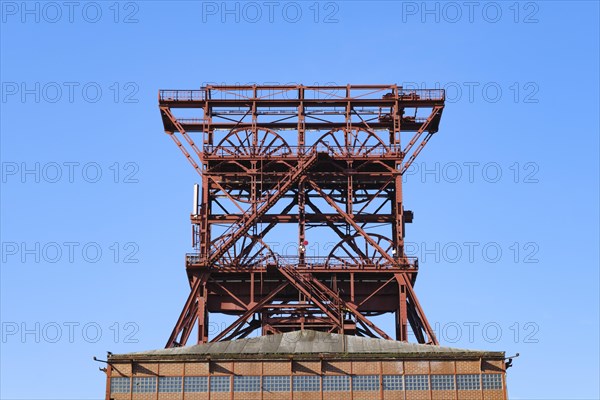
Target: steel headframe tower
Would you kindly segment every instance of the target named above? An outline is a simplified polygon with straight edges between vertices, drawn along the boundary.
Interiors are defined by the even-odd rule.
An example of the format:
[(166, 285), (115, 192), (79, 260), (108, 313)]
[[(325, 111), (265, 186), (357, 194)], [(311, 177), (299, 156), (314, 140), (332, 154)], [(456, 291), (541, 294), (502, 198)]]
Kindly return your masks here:
[[(201, 190), (196, 184), (194, 206), (191, 218), (195, 253), (186, 255), (186, 265), (191, 291), (166, 346), (172, 347), (185, 345), (197, 321), (198, 343), (208, 342), (209, 313), (225, 313), (238, 318), (213, 338), (212, 342), (245, 337), (260, 327), (263, 334), (309, 329), (392, 339), (368, 318), (385, 313), (394, 313), (396, 320), (395, 340), (408, 341), (408, 324), (419, 343), (439, 344), (413, 290), (418, 270), (417, 260), (406, 256), (404, 250), (405, 223), (412, 222), (413, 212), (404, 209), (402, 198), (402, 176), (438, 128), (444, 106), (445, 92), (439, 89), (406, 90), (396, 85), (298, 86), (208, 86), (195, 90), (160, 90), (159, 105), (165, 129), (201, 177)], [(286, 238), (295, 243), (293, 256), (276, 254), (267, 243), (266, 236), (281, 224), (295, 224), (298, 230)], [(325, 230), (337, 239), (337, 244), (330, 246), (326, 255), (308, 255), (306, 229)], [(175, 117), (178, 109), (193, 109), (194, 118)]]

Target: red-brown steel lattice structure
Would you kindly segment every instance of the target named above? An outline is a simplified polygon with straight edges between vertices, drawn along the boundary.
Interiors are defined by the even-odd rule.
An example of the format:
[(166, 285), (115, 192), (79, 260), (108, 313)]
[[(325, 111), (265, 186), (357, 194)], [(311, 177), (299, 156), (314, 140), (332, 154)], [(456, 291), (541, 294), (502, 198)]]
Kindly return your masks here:
[[(404, 250), (405, 223), (412, 222), (412, 212), (404, 209), (402, 198), (402, 176), (438, 128), (444, 106), (445, 92), (439, 89), (406, 90), (396, 85), (296, 86), (208, 86), (195, 90), (160, 90), (159, 105), (165, 129), (201, 177), (201, 190), (197, 185), (195, 206), (191, 218), (195, 253), (186, 255), (186, 265), (191, 291), (166, 346), (184, 346), (197, 322), (198, 343), (208, 342), (209, 313), (222, 313), (236, 316), (236, 320), (210, 340), (217, 341), (246, 337), (258, 328), (264, 334), (309, 329), (392, 339), (368, 318), (377, 315), (394, 312), (396, 320), (395, 340), (408, 341), (408, 325), (419, 343), (439, 344), (413, 290), (418, 268), (417, 260), (406, 256)], [(278, 254), (267, 244), (267, 234), (282, 224), (295, 224), (298, 232), (293, 234), (296, 254)], [(325, 255), (307, 255), (307, 229), (326, 230), (339, 240)], [(190, 108), (195, 118), (174, 115)]]

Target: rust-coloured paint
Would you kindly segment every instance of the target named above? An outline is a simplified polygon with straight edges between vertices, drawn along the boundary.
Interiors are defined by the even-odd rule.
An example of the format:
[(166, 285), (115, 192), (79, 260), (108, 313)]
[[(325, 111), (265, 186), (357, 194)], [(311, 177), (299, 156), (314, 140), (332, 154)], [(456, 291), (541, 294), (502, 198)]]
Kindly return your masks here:
[[(200, 204), (191, 216), (194, 253), (186, 255), (186, 270), (192, 289), (165, 347), (185, 346), (195, 325), (198, 329), (198, 344), (209, 341), (209, 317), (213, 312), (238, 316), (236, 321), (214, 336), (213, 341), (243, 338), (258, 329), (267, 334), (306, 329), (393, 339), (372, 322), (370, 316), (394, 312), (396, 320), (395, 340), (408, 341), (407, 326), (411, 327), (418, 342), (438, 345), (437, 340), (413, 289), (418, 270), (417, 260), (407, 257), (404, 250), (405, 224), (412, 222), (412, 212), (403, 209), (402, 176), (438, 129), (445, 101), (444, 89), (404, 89), (396, 85), (294, 86), (254, 86), (208, 86), (195, 90), (159, 90), (159, 105), (165, 132), (171, 137), (201, 178)], [(298, 249), (298, 255), (278, 254), (268, 246), (270, 231), (278, 224), (298, 224), (298, 237), (288, 238)], [(327, 229), (340, 239), (327, 255), (313, 255), (308, 252), (312, 229)], [(177, 117), (181, 109), (189, 109), (185, 117)]]

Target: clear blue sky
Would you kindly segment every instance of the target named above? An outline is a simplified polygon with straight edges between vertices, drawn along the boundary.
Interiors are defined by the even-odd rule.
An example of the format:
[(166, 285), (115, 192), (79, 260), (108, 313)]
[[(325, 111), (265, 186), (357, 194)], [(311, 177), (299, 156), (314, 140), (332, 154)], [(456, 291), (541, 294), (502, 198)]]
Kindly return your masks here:
[[(157, 105), (158, 88), (196, 88), (205, 83), (392, 83), (447, 88), (449, 97), (440, 128), (405, 179), (406, 206), (416, 213), (407, 233), (408, 250), (421, 257), (421, 273), (415, 290), (443, 345), (521, 353), (508, 373), (509, 395), (515, 399), (598, 399), (599, 349), (599, 195), (599, 11), (597, 2), (476, 2), (471, 8), (463, 3), (381, 2), (280, 2), (228, 3), (226, 11), (221, 2), (75, 3), (1, 2), (1, 133), (2, 180), (1, 399), (102, 399), (106, 380), (91, 356), (163, 347), (188, 292), (182, 255), (190, 249), (189, 217), (195, 173), (163, 131)], [(392, 332), (392, 318), (377, 321)]]

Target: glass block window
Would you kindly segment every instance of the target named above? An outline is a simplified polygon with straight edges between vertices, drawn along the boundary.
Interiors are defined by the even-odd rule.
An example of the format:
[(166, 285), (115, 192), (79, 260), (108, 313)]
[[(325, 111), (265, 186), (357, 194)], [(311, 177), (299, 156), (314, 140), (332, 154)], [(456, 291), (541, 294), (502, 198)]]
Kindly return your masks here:
[(383, 375), (383, 390), (398, 391), (404, 390), (403, 389), (403, 376), (401, 375)]
[(182, 377), (159, 377), (158, 385), (159, 383), (158, 392), (170, 393), (181, 392), (182, 388), (181, 384), (182, 382)]
[(290, 392), (290, 376), (263, 376), (263, 390), (269, 392)]
[(230, 390), (230, 377), (228, 376), (211, 376), (210, 379), (210, 391), (213, 392), (229, 392)]
[(320, 384), (320, 376), (312, 375), (303, 376), (299, 375), (300, 376), (293, 376), (293, 391), (321, 391)]
[(112, 377), (110, 383), (110, 389), (111, 393), (129, 393), (130, 389), (130, 378), (128, 377)]
[(335, 375), (333, 376), (323, 376), (323, 391), (350, 391), (350, 377), (345, 375)]
[(133, 377), (133, 393), (152, 392), (156, 392), (156, 381), (157, 383), (156, 377)]
[(493, 390), (498, 389), (502, 389), (502, 375), (500, 374), (482, 374), (483, 389)]
[(260, 376), (234, 376), (234, 392), (260, 392)]
[(480, 390), (480, 375), (476, 374), (465, 374), (461, 375), (456, 375), (456, 380), (458, 390)]
[(184, 392), (208, 392), (208, 377), (204, 376), (186, 376), (184, 379)]
[(432, 390), (454, 390), (454, 375), (431, 375), (431, 384)]
[(428, 375), (421, 374), (423, 375), (405, 375), (405, 384), (406, 390), (429, 390), (429, 379)]
[(357, 375), (352, 377), (352, 386), (354, 391), (378, 391), (380, 387), (379, 380), (379, 375)]

